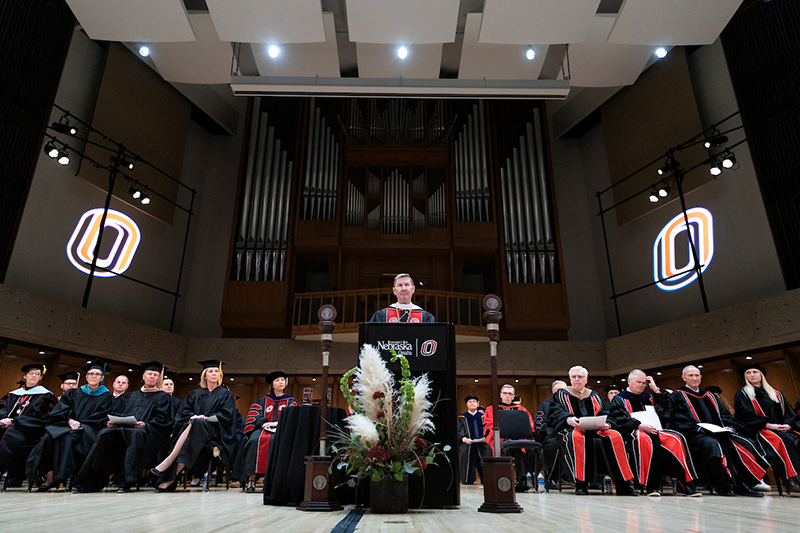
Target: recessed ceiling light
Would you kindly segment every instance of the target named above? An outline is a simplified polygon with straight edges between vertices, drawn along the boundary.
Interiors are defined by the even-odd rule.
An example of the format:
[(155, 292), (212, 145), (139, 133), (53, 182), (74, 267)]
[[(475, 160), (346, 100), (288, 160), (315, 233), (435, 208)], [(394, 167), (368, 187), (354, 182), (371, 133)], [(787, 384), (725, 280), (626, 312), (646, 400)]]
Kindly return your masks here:
[(275, 58), (279, 55), (280, 51), (279, 47), (275, 45), (271, 45), (268, 49), (268, 53), (271, 58)]
[(408, 49), (404, 46), (400, 46), (397, 50), (397, 54), (399, 58), (404, 59), (406, 58), (408, 54)]
[(746, 356), (746, 360), (751, 360), (754, 358), (751, 356)]
[(39, 355), (45, 355), (46, 353), (46, 351), (42, 350), (40, 350), (39, 353)]
[(478, 378), (476, 378), (475, 377), (474, 382), (477, 383), (479, 382)]
[(526, 57), (528, 60), (532, 60), (535, 58), (536, 54), (535, 50), (531, 47), (529, 47), (526, 51)]
[(660, 47), (656, 49), (655, 53), (658, 58), (662, 58), (666, 57), (667, 53), (667, 52), (666, 48), (662, 47)]
[(141, 45), (138, 51), (139, 53), (142, 57), (148, 57), (150, 53), (150, 50), (148, 46), (144, 45)]

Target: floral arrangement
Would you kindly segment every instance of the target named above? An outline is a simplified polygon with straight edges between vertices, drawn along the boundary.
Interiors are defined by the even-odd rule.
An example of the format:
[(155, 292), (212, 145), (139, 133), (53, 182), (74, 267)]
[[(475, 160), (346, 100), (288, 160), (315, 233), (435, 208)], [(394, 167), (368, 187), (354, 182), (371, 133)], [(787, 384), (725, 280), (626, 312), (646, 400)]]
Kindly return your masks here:
[[(411, 380), (408, 359), (392, 350), (391, 362), (400, 361), (402, 377), (399, 381), (399, 388), (395, 391), (395, 380), (378, 351), (372, 345), (365, 345), (360, 353), (358, 366), (345, 373), (340, 382), (341, 390), (354, 413), (346, 419), (349, 433), (337, 428), (333, 429), (332, 449), (338, 464), (338, 468), (346, 468), (351, 478), (346, 484), (353, 486), (362, 479), (369, 477), (373, 481), (379, 481), (389, 474), (401, 482), (405, 473), (423, 475), (425, 468), (434, 463), (437, 455), (446, 456), (434, 445), (420, 437), (435, 429), (431, 417), (430, 384), (427, 374)], [(445, 445), (443, 451), (448, 451), (450, 447)], [(352, 390), (349, 383), (352, 377), (353, 381)]]

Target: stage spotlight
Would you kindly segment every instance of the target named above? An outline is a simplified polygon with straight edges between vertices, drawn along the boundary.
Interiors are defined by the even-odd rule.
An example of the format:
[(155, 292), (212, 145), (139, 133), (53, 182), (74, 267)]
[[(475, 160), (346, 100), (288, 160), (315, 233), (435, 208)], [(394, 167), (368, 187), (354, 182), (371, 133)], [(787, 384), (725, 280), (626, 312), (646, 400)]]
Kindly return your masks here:
[(668, 164), (663, 167), (662, 167), (657, 170), (657, 174), (660, 176), (670, 172), (672, 166)]
[(710, 172), (712, 176), (717, 176), (721, 174), (722, 170), (720, 167), (719, 162), (715, 161), (711, 163)]
[(663, 198), (667, 197), (670, 192), (670, 187), (666, 184), (662, 186), (657, 190), (659, 197)]
[(726, 169), (731, 169), (735, 165), (736, 161), (734, 154), (730, 152), (726, 152), (722, 157), (722, 166)]
[(668, 53), (665, 47), (660, 47), (656, 49), (655, 54), (659, 59), (663, 59), (667, 54)]
[(144, 205), (149, 205), (151, 202), (151, 200), (147, 191), (148, 190), (146, 190), (141, 193), (140, 202)]
[(659, 196), (655, 190), (656, 189), (654, 189), (649, 196), (649, 201), (653, 203), (657, 203), (659, 200)]
[(70, 160), (69, 156), (66, 150), (63, 149), (58, 151), (58, 155), (57, 162), (61, 165), (65, 166), (69, 164)]
[(727, 136), (723, 135), (716, 135), (705, 141), (704, 146), (705, 148), (718, 147), (723, 145), (728, 142)]
[(408, 49), (404, 46), (400, 46), (397, 50), (397, 54), (399, 58), (404, 59), (406, 58), (408, 54)]
[(52, 141), (48, 141), (46, 144), (44, 149), (46, 154), (51, 158), (55, 159), (58, 155), (59, 151), (55, 145)]
[(137, 185), (132, 185), (130, 189), (129, 188), (129, 193), (133, 199), (139, 199), (141, 196), (141, 191), (135, 186)]
[(536, 54), (535, 50), (531, 47), (529, 47), (526, 51), (526, 57), (528, 60), (532, 60), (535, 58)]
[(148, 46), (144, 45), (141, 45), (138, 51), (139, 53), (142, 57), (148, 57), (150, 54), (150, 50)]
[(279, 47), (275, 45), (271, 45), (268, 49), (268, 54), (271, 58), (275, 58), (279, 55), (280, 51)]
[(77, 135), (77, 130), (74, 126), (70, 126), (68, 119), (62, 117), (62, 122), (53, 123), (51, 127), (54, 130), (59, 133), (73, 135)]

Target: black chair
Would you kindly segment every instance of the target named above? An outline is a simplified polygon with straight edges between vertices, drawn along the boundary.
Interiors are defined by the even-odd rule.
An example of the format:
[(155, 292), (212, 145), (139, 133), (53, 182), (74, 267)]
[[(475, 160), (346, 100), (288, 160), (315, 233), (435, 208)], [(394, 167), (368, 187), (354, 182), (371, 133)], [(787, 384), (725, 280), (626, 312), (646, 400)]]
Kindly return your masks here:
[[(543, 471), (546, 465), (542, 445), (534, 440), (533, 432), (530, 426), (530, 420), (527, 412), (519, 410), (499, 410), (498, 415), (498, 425), (500, 429), (500, 438), (505, 440), (501, 443), (501, 451), (505, 451), (515, 449), (524, 449), (529, 451), (534, 454), (535, 462), (533, 483), (537, 482), (538, 474)], [(546, 483), (545, 490), (549, 492)]]

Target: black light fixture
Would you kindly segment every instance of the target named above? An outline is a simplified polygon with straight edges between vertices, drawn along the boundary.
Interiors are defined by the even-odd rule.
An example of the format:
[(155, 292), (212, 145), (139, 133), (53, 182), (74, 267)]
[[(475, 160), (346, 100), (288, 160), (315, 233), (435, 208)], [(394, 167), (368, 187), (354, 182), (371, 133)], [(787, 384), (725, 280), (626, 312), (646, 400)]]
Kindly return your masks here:
[(659, 195), (655, 188), (654, 187), (649, 196), (649, 201), (653, 203), (656, 203), (660, 200)]
[(718, 147), (722, 146), (729, 141), (728, 140), (727, 136), (717, 133), (711, 137), (704, 142), (704, 148)]
[(141, 196), (141, 190), (135, 185), (137, 184), (132, 184), (129, 190), (129, 193), (133, 199), (139, 199)]
[(144, 205), (146, 205), (150, 204), (151, 200), (148, 193), (147, 189), (145, 189), (145, 190), (141, 192), (140, 202)]
[(709, 170), (712, 176), (718, 176), (722, 173), (722, 169), (719, 162), (717, 158), (714, 158), (711, 162), (710, 170)]
[(477, 383), (479, 382), (479, 379), (478, 378), (474, 378), (474, 382)]
[(670, 186), (665, 183), (664, 182), (657, 190), (658, 195), (660, 198), (664, 198), (668, 196), (670, 192)]
[(59, 156), (59, 151), (54, 142), (49, 140), (45, 145), (44, 150), (48, 157), (54, 159)]
[(733, 168), (736, 163), (736, 159), (733, 153), (727, 150), (722, 156), (721, 162), (724, 169), (729, 169)]
[(663, 167), (662, 167), (657, 170), (657, 174), (660, 176), (670, 172), (671, 168), (671, 164), (668, 164)]
[(66, 113), (61, 118), (59, 122), (54, 122), (51, 126), (52, 129), (59, 133), (71, 135), (76, 135), (78, 130), (75, 126), (70, 126), (69, 121)]
[(57, 161), (60, 165), (64, 166), (68, 165), (70, 161), (69, 155), (65, 149), (62, 149), (58, 151), (58, 154)]

